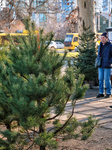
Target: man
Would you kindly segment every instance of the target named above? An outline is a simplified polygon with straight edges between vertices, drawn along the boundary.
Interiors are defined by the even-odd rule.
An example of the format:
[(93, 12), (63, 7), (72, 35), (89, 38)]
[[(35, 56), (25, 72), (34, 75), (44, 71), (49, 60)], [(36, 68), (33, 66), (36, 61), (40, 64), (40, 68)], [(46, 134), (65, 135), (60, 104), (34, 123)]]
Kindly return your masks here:
[(99, 95), (98, 93), (97, 98), (104, 97), (104, 80), (105, 82), (105, 83), (107, 91), (105, 98), (107, 98), (111, 97), (111, 84), (110, 79), (111, 71), (112, 55), (112, 44), (109, 42), (107, 32), (104, 32), (101, 36), (101, 41), (100, 45), (98, 49), (98, 57), (102, 57), (102, 61), (101, 65), (98, 69), (99, 86)]

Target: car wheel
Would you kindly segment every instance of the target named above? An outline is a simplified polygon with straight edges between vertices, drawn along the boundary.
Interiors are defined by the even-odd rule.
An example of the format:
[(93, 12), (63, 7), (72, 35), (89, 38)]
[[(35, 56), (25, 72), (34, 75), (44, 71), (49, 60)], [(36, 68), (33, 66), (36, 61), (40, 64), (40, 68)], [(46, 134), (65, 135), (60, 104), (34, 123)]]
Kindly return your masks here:
[(69, 53), (70, 52), (73, 50), (69, 49)]

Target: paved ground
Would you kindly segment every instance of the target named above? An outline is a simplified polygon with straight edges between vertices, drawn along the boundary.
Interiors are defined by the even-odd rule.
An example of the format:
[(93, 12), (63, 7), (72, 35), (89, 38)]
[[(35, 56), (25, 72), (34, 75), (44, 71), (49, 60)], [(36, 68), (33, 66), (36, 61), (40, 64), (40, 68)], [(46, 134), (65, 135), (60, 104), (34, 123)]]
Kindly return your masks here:
[[(88, 89), (86, 93), (84, 98), (80, 100), (78, 100), (76, 104), (74, 116), (80, 121), (84, 121), (87, 120), (87, 119), (89, 115), (94, 115), (92, 116), (100, 120), (99, 123), (100, 126), (106, 128), (112, 129), (112, 108), (110, 108), (110, 104), (112, 107), (112, 97), (110, 98), (104, 99), (106, 98), (96, 98), (97, 94), (98, 96), (99, 91), (98, 87), (93, 87), (93, 89)], [(72, 110), (71, 109), (71, 105), (69, 102), (66, 107), (66, 110), (65, 114), (60, 118), (63, 122), (66, 118), (68, 113), (69, 114)], [(66, 64), (62, 69), (62, 75), (63, 75), (66, 68)], [(63, 51), (60, 51), (60, 53), (63, 53)]]
[[(95, 87), (92, 89), (88, 89), (86, 93), (84, 98), (80, 100), (78, 100), (76, 104), (74, 116), (80, 121), (84, 121), (87, 120), (87, 119), (90, 114), (94, 117), (100, 120), (99, 123), (100, 126), (106, 128), (112, 129), (112, 108), (110, 108), (110, 105), (112, 105), (112, 97), (110, 98), (104, 99), (106, 98), (96, 98), (96, 94), (97, 96), (99, 92), (99, 89)], [(65, 114), (60, 118), (63, 122), (66, 118), (68, 113), (69, 114), (71, 111), (71, 105), (69, 102), (66, 107), (66, 111)]]

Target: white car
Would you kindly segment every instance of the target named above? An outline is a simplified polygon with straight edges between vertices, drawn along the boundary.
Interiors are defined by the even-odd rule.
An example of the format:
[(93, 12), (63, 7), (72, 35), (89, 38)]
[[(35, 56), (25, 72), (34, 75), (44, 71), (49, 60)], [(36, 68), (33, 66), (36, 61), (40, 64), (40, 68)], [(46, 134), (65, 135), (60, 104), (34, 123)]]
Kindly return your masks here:
[(52, 49), (63, 49), (64, 48), (64, 44), (62, 42), (52, 41), (51, 42), (49, 45), (49, 48)]

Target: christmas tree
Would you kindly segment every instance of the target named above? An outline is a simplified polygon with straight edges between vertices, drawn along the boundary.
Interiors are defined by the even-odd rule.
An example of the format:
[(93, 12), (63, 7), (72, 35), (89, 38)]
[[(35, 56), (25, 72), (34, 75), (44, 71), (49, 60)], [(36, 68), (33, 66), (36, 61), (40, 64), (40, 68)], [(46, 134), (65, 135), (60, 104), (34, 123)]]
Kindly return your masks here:
[(80, 74), (84, 74), (85, 76), (85, 80), (89, 82), (92, 81), (94, 81), (97, 77), (97, 69), (95, 67), (95, 58), (97, 57), (96, 54), (96, 46), (95, 33), (92, 33), (89, 28), (88, 28), (84, 30), (83, 34), (79, 36), (80, 43), (78, 48), (79, 50), (79, 54), (77, 58), (75, 60), (75, 66), (80, 69)]
[[(17, 37), (16, 44), (10, 36), (9, 39), (10, 43), (9, 50), (5, 52), (6, 58), (8, 59), (1, 59), (0, 68), (1, 75), (0, 76), (0, 124), (5, 125), (6, 128), (0, 132), (0, 149), (14, 150), (19, 149), (29, 149), (33, 147), (37, 150), (37, 146), (39, 146), (40, 150), (45, 150), (47, 146), (52, 149), (56, 147), (57, 141), (56, 139), (59, 134), (63, 134), (64, 139), (68, 133), (70, 138), (79, 136), (74, 132), (78, 126), (82, 126), (82, 129), (85, 125), (78, 123), (76, 119), (72, 118), (74, 112), (76, 101), (82, 97), (83, 97), (88, 87), (87, 85), (82, 85), (85, 76), (81, 75), (77, 76), (72, 68), (69, 64), (64, 75), (61, 75), (61, 69), (64, 63), (64, 60), (66, 56), (66, 51), (63, 57), (60, 57), (56, 51), (51, 52), (48, 48), (48, 46), (53, 37), (52, 33), (43, 36), (43, 30), (40, 30), (39, 34), (35, 34), (34, 26), (30, 25), (28, 29), (28, 35), (26, 36)], [(68, 116), (67, 120), (63, 123), (58, 119), (64, 112), (67, 102), (71, 102), (72, 109), (72, 113)], [(91, 123), (86, 123), (86, 128), (89, 126), (90, 131), (86, 130), (88, 132), (81, 131), (82, 135), (82, 138), (86, 139), (97, 124), (96, 120), (92, 120)], [(50, 129), (47, 128), (48, 123), (51, 123)], [(44, 42), (49, 41), (47, 45)]]

